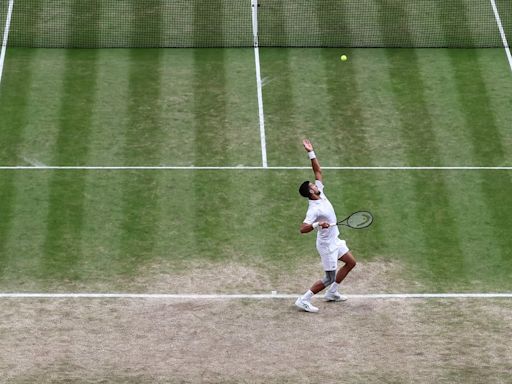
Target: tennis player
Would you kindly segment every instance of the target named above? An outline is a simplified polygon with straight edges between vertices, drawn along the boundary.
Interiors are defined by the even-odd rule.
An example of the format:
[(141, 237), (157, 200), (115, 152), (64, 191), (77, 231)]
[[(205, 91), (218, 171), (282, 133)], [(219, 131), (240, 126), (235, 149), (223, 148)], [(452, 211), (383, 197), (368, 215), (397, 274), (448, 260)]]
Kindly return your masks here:
[[(318, 308), (310, 303), (313, 296), (328, 287), (324, 297), (325, 301), (344, 301), (348, 298), (338, 293), (338, 287), (348, 274), (356, 265), (356, 261), (347, 246), (344, 240), (339, 239), (339, 231), (337, 225), (330, 226), (330, 223), (336, 223), (337, 219), (332, 205), (323, 192), (324, 187), (321, 168), (310, 141), (302, 140), (311, 162), (316, 182), (305, 181), (300, 185), (299, 192), (303, 197), (308, 198), (309, 204), (305, 219), (300, 228), (300, 232), (304, 234), (317, 229), (317, 237), (316, 244), (317, 250), (320, 255), (325, 275), (322, 279), (315, 282), (307, 292), (296, 300), (295, 305), (307, 312), (318, 312)], [(338, 259), (344, 263), (343, 267), (338, 270)]]

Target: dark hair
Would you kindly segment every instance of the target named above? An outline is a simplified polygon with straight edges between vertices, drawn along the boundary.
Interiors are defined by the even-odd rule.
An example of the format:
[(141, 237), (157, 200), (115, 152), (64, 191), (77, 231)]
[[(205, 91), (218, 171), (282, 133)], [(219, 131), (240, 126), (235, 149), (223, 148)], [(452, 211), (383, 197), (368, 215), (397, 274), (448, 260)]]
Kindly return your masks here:
[(299, 190), (299, 192), (301, 196), (308, 198), (310, 197), (310, 181), (305, 181), (300, 185)]

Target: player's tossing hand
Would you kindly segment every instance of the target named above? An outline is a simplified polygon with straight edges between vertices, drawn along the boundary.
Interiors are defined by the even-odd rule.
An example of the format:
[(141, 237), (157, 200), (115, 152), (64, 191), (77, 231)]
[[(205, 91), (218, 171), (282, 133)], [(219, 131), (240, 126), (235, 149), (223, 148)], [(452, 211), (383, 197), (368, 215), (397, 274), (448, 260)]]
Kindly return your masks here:
[(303, 142), (304, 148), (305, 148), (307, 152), (309, 152), (313, 151), (313, 146), (309, 140), (308, 139), (304, 139)]

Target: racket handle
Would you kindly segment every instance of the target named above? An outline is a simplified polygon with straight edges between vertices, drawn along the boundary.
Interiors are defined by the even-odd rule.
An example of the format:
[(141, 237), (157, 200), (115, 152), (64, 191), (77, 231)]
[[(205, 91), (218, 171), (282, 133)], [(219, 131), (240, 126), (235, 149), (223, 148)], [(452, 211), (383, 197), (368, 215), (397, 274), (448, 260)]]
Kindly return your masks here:
[(329, 225), (330, 227), (335, 226), (338, 224), (336, 223), (329, 223)]

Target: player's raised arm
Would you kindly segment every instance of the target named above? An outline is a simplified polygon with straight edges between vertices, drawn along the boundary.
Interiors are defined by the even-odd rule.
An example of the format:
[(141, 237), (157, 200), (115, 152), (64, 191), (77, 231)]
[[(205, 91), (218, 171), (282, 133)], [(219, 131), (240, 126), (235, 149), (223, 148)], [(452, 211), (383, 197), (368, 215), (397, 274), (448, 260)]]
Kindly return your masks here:
[(304, 138), (303, 143), (304, 147), (308, 153), (308, 155), (311, 161), (312, 167), (315, 177), (316, 180), (323, 181), (322, 178), (322, 171), (319, 163), (313, 148), (313, 146), (309, 140)]

